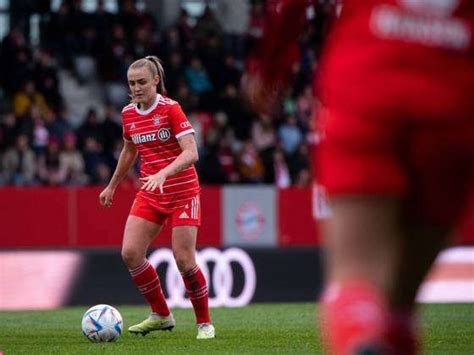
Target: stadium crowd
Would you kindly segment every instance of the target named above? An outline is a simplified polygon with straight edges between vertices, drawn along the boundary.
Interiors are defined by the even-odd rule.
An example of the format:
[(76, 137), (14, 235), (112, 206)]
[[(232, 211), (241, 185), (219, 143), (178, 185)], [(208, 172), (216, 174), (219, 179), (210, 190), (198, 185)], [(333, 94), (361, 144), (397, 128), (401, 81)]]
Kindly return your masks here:
[[(261, 2), (226, 2), (234, 7), (232, 14), (208, 7), (200, 17), (192, 19), (184, 9), (173, 26), (161, 30), (151, 14), (136, 8), (133, 0), (122, 1), (118, 13), (106, 12), (100, 0), (96, 12), (82, 12), (79, 1), (63, 1), (58, 10), (41, 18), (39, 45), (31, 45), (24, 26), (14, 25), (1, 43), (0, 76), (1, 83), (0, 118), (0, 184), (27, 185), (65, 185), (104, 184), (109, 180), (122, 146), (121, 107), (127, 103), (109, 96), (103, 115), (91, 107), (79, 125), (72, 124), (67, 104), (60, 90), (59, 70), (69, 71), (79, 83), (82, 79), (75, 62), (76, 57), (92, 58), (101, 82), (120, 85), (126, 90), (126, 69), (136, 59), (151, 54), (158, 55), (163, 61), (165, 69), (165, 83), (169, 96), (181, 104), (195, 130), (200, 156), (197, 166), (202, 183), (274, 183), (280, 187), (309, 185), (310, 178), (308, 146), (314, 139), (311, 133), (311, 118), (314, 107), (311, 78), (317, 63), (314, 42), (319, 33), (317, 26), (312, 26), (301, 41), (301, 61), (293, 67), (295, 83), (280, 100), (280, 108), (267, 115), (254, 114), (244, 103), (240, 89), (241, 78), (251, 51), (261, 35), (264, 7)], [(232, 20), (236, 10), (241, 14), (238, 21)], [(136, 181), (137, 168), (129, 180)]]

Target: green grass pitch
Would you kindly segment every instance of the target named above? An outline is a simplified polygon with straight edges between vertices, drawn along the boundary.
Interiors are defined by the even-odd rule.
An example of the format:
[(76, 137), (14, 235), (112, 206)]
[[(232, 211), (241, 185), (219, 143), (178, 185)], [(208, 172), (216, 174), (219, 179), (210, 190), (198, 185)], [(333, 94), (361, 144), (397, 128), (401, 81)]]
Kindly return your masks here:
[[(92, 344), (81, 333), (81, 316), (88, 307), (76, 307), (50, 311), (0, 312), (0, 351), (3, 355), (16, 354), (177, 354), (241, 353), (254, 354), (285, 353), (290, 354), (322, 353), (321, 346), (315, 326), (316, 304), (256, 304), (244, 308), (232, 309), (221, 308), (212, 310), (212, 316), (216, 327), (217, 339), (211, 340), (197, 341), (192, 309), (177, 309), (173, 311), (177, 322), (176, 328), (171, 332), (159, 332), (151, 333), (144, 337), (129, 335), (126, 330), (117, 343)], [(422, 325), (425, 336), (425, 354), (474, 354), (474, 304), (451, 304), (449, 305), (429, 305), (422, 308)], [(117, 306), (124, 319), (124, 329), (134, 323), (142, 320), (147, 314), (147, 308), (138, 306)]]

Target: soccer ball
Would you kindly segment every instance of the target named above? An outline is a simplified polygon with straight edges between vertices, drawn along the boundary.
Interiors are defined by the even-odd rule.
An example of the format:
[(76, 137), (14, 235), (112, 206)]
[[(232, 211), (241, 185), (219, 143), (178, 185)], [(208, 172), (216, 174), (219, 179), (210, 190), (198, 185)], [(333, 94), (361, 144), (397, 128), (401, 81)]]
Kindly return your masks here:
[(123, 322), (121, 314), (119, 313), (117, 309), (111, 306), (103, 304), (99, 304), (88, 309), (84, 314), (82, 320), (82, 330), (84, 335), (92, 342), (112, 342), (117, 340), (122, 333), (123, 327)]

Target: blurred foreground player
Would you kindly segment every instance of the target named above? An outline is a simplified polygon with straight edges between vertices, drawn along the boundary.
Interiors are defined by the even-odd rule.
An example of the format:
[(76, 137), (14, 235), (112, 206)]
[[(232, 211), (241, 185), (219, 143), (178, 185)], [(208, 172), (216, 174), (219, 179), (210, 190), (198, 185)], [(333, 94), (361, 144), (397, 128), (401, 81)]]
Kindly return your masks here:
[(189, 297), (193, 306), (198, 326), (198, 339), (209, 339), (215, 337), (215, 331), (210, 319), (208, 305), (208, 292), (205, 278), (196, 262), (195, 254), (197, 234), (201, 219), (200, 196), (200, 188), (197, 174), (193, 164), (199, 159), (194, 136), (194, 130), (177, 102), (165, 97), (164, 74), (162, 66), (157, 57), (148, 56), (132, 63), (128, 70), (127, 76), (133, 102), (122, 109), (124, 145), (114, 174), (109, 184), (98, 196), (103, 207), (111, 207), (115, 190), (139, 155), (141, 159), (141, 189), (137, 194), (125, 226), (122, 249), (122, 257), (129, 270), (134, 282), (151, 307), (152, 312), (146, 320), (129, 328), (129, 332), (144, 335), (153, 330), (171, 330), (175, 325), (175, 321), (167, 305), (156, 269), (145, 259), (149, 245), (161, 230), (166, 220), (172, 225), (172, 247), (175, 260), (180, 271)]
[[(416, 354), (419, 350), (415, 322), (415, 298), (419, 287), (440, 250), (448, 244), (450, 233), (462, 215), (467, 198), (474, 189), (474, 101), (471, 96), (474, 89), (474, 3), (470, 0), (346, 0), (340, 17), (334, 25), (323, 53), (318, 83), (325, 109), (320, 122), (325, 138), (319, 149), (315, 170), (329, 194), (332, 217), (321, 228), (328, 251), (326, 263), (328, 282), (322, 301), (322, 326), (324, 342), (331, 354)], [(267, 53), (258, 57), (248, 84), (254, 105), (261, 108), (270, 103), (268, 99), (284, 86), (286, 78), (281, 72), (295, 58), (297, 37), (308, 1), (300, 0), (270, 1), (269, 15), (272, 26), (268, 27), (262, 47)]]

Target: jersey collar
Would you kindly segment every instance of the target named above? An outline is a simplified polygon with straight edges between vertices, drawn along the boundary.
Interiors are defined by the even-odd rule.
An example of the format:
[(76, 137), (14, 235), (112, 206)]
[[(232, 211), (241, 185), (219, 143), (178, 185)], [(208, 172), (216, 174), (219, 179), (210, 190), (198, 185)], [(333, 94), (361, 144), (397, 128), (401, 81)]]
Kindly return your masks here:
[(157, 106), (161, 98), (161, 96), (158, 92), (157, 94), (154, 102), (150, 108), (146, 110), (140, 110), (137, 105), (135, 105), (135, 109), (138, 114), (142, 115), (146, 115), (153, 111)]

